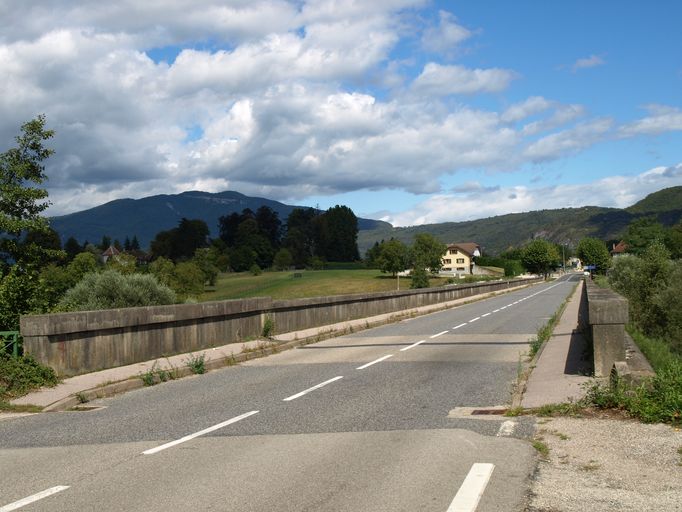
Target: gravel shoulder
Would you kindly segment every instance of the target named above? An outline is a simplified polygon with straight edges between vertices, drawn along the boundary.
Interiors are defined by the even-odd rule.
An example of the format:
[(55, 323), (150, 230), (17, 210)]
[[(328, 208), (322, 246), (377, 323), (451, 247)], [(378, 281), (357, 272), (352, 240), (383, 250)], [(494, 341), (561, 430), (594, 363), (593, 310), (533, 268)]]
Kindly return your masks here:
[(532, 483), (527, 512), (644, 511), (682, 511), (682, 430), (664, 424), (646, 425), (633, 420), (613, 419), (556, 417), (538, 419), (536, 439), (549, 447), (548, 456), (540, 461)]

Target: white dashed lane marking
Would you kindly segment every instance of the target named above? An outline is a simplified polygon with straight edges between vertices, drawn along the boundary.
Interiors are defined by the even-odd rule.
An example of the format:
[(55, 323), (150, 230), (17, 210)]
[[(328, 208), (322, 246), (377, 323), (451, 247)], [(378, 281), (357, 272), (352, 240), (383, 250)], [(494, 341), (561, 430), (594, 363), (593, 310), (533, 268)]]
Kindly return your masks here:
[(473, 512), (475, 511), (489, 481), (495, 466), (489, 463), (474, 463), (468, 474), (446, 512)]
[(69, 486), (55, 486), (17, 501), (4, 506), (0, 507), (0, 512), (8, 512), (13, 511), (35, 502), (67, 489), (69, 489)]
[(401, 351), (406, 351), (419, 345), (425, 342), (427, 340), (421, 340), (417, 342), (416, 342), (409, 346), (403, 348), (399, 350)]
[(337, 376), (337, 377), (330, 379), (310, 388), (298, 393), (283, 399), (283, 401), (291, 401), (298, 398), (303, 396), (311, 392), (343, 378), (343, 376)]
[(356, 370), (361, 370), (367, 368), (371, 366), (387, 359), (394, 356), (391, 354), (389, 354), (372, 361), (361, 366), (356, 368)]
[(183, 437), (179, 439), (142, 452), (145, 455), (151, 455), (166, 449), (191, 440), (195, 438), (220, 429), (240, 421), (259, 412), (260, 411), (252, 411), (230, 419), (192, 434)]

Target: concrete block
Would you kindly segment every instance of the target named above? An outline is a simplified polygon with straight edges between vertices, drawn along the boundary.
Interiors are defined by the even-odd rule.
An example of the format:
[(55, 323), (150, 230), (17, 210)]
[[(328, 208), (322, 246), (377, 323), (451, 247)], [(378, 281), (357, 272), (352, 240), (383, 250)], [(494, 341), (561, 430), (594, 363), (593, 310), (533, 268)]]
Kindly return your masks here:
[(615, 361), (625, 361), (624, 330), (624, 324), (608, 324), (606, 325), (591, 325), (594, 353), (594, 368), (596, 377), (604, 377), (609, 375)]

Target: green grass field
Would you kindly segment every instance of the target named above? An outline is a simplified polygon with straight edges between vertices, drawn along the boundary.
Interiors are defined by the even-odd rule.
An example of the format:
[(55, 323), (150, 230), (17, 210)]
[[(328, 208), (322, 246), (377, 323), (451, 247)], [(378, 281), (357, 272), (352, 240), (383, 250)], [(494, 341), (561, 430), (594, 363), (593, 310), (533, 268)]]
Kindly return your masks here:
[[(396, 279), (377, 270), (305, 270), (296, 272), (302, 277), (294, 277), (295, 272), (289, 271), (279, 272), (268, 272), (255, 276), (250, 273), (228, 273), (219, 275), (214, 291), (207, 291), (198, 298), (201, 302), (206, 301), (268, 296), (277, 299), (307, 298), (309, 297), (390, 291), (398, 289)], [(411, 282), (409, 278), (400, 277), (400, 289), (408, 289)], [(431, 286), (438, 286), (446, 283), (446, 278), (431, 278)]]

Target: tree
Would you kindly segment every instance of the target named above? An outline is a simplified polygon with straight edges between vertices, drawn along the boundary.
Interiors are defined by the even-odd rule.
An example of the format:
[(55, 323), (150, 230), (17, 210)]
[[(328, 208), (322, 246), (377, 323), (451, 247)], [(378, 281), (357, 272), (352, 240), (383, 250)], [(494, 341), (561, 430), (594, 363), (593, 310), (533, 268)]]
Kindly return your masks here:
[(666, 231), (663, 225), (658, 222), (656, 218), (652, 216), (648, 216), (637, 219), (629, 224), (625, 237), (625, 241), (628, 246), (627, 251), (636, 254), (641, 254), (649, 245), (655, 241), (664, 242), (666, 237)]
[(540, 239), (535, 239), (524, 248), (522, 254), (522, 263), (529, 272), (536, 274), (541, 274), (546, 277), (552, 269), (556, 268), (560, 263), (560, 257), (555, 246), (546, 240)]
[(219, 271), (216, 263), (218, 255), (213, 248), (200, 248), (195, 251), (195, 255), (191, 261), (201, 270), (204, 275), (204, 280), (208, 285), (213, 286), (215, 285)]
[(174, 275), (174, 284), (173, 288), (180, 297), (187, 297), (200, 295), (204, 290), (205, 276), (201, 269), (193, 262), (186, 261), (178, 263), (175, 268)]
[(674, 259), (678, 259), (682, 258), (682, 221), (680, 221), (667, 231), (666, 234), (665, 244), (671, 253), (671, 257)]
[(282, 225), (277, 212), (266, 206), (260, 206), (255, 213), (255, 218), (260, 232), (269, 242), (273, 249), (277, 249), (280, 244), (282, 232)]
[(580, 241), (577, 248), (577, 254), (583, 264), (595, 265), (597, 273), (604, 274), (611, 264), (611, 257), (607, 247), (603, 241), (595, 238), (588, 237), (581, 240)]
[(53, 137), (54, 131), (45, 129), (45, 117), (42, 115), (22, 125), (20, 135), (15, 138), (17, 146), (8, 150), (0, 155), (0, 263), (5, 269), (2, 274), (6, 272), (7, 267), (15, 263), (19, 264), (24, 272), (31, 266), (39, 267), (45, 261), (45, 257), (52, 259), (60, 254), (52, 248), (44, 248), (34, 241), (22, 244), (22, 236), (27, 232), (45, 232), (49, 230), (48, 220), (40, 215), (50, 204), (46, 199), (48, 195), (46, 190), (37, 186), (43, 183), (46, 178), (43, 162), (55, 152), (51, 149), (44, 147), (43, 142)]
[(283, 244), (292, 254), (294, 266), (299, 267), (303, 267), (307, 265), (314, 254), (315, 242), (315, 228), (313, 223), (318, 214), (313, 208), (295, 208), (287, 218), (286, 233)]
[(39, 237), (38, 233), (47, 233), (49, 229), (48, 220), (40, 215), (49, 205), (46, 189), (39, 187), (46, 178), (43, 163), (54, 151), (45, 147), (43, 142), (53, 137), (54, 131), (45, 129), (45, 117), (41, 115), (21, 126), (21, 135), (15, 138), (17, 146), (0, 154), (0, 330), (19, 330), (19, 315), (34, 311), (42, 311), (44, 301), (41, 296), (38, 268), (64, 255), (60, 250), (40, 245), (44, 240)]
[(394, 277), (399, 273), (409, 268), (410, 256), (408, 247), (402, 242), (396, 239), (392, 239), (382, 243), (380, 255), (377, 261), (380, 269), (382, 272), (391, 273)]
[(273, 262), (274, 265), (277, 270), (287, 270), (292, 266), (293, 262), (293, 258), (289, 250), (285, 248), (281, 248), (275, 255)]
[(69, 237), (64, 245), (64, 249), (67, 256), (67, 260), (71, 261), (78, 254), (84, 249), (74, 237)]
[(191, 259), (197, 249), (208, 245), (208, 240), (209, 230), (205, 221), (198, 219), (193, 220), (182, 218), (177, 227), (170, 230), (159, 232), (151, 243), (151, 250), (153, 257), (157, 258), (162, 256), (177, 262)]
[(427, 269), (434, 273), (439, 271), (442, 266), (442, 257), (446, 252), (447, 246), (438, 240), (432, 235), (428, 233), (420, 233), (415, 236), (415, 241), (412, 248), (412, 255), (415, 268), (420, 267)]
[(325, 212), (322, 217), (324, 219), (326, 239), (320, 238), (321, 251), (317, 254), (324, 257), (329, 261), (338, 261), (345, 262), (356, 261), (360, 258), (357, 243), (358, 225), (357, 218), (353, 212), (349, 207), (336, 205)]
[[(377, 262), (380, 255), (381, 249), (380, 243), (377, 241), (375, 241), (374, 245), (366, 251), (365, 258), (365, 264), (367, 268), (377, 268), (378, 264)], [(383, 243), (383, 240), (380, 242)]]

